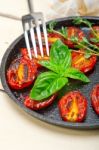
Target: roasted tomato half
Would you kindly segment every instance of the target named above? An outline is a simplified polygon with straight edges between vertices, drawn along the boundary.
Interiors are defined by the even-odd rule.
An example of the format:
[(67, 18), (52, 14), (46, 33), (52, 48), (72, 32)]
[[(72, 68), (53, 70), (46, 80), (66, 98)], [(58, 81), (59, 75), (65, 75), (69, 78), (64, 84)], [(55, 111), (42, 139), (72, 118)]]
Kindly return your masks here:
[(53, 95), (47, 99), (43, 100), (45, 101), (40, 101), (40, 102), (32, 99), (28, 96), (25, 98), (24, 105), (29, 108), (33, 110), (39, 110), (47, 107), (51, 105), (54, 101), (57, 96), (57, 94), (55, 94)]
[[(94, 40), (92, 39), (96, 38), (93, 32), (91, 31), (90, 30), (89, 39), (93, 44), (94, 44), (98, 46), (99, 46), (99, 42), (94, 42)], [(96, 35), (99, 37), (99, 26), (93, 26), (93, 29)], [(98, 37), (98, 39), (99, 39), (99, 38)]]
[[(45, 56), (43, 57), (42, 58), (38, 49), (38, 57), (36, 58), (35, 59), (33, 49), (31, 49), (32, 55), (32, 61), (35, 62), (35, 63), (39, 69), (40, 68), (42, 67), (39, 63), (40, 60), (49, 60), (49, 59), (48, 55), (47, 57), (45, 53)], [(20, 49), (22, 57), (28, 60), (30, 60), (29, 55), (28, 57), (28, 52), (26, 48), (22, 48)], [(43, 48), (45, 49), (43, 49), (45, 52), (46, 54), (46, 51), (44, 46)]]
[(86, 115), (87, 107), (87, 101), (85, 97), (78, 91), (73, 91), (66, 94), (66, 95), (61, 98), (58, 104), (60, 113), (61, 116), (64, 121), (76, 122), (80, 122), (84, 120)]
[(73, 37), (77, 37), (80, 43), (80, 40), (81, 42), (84, 36), (85, 38), (84, 32), (80, 29), (76, 27), (68, 27), (67, 30), (67, 34), (68, 38), (64, 40), (64, 43), (67, 45), (69, 46), (67, 47), (74, 48), (76, 44), (71, 41), (72, 36)]
[(99, 115), (99, 84), (96, 84), (93, 88), (91, 92), (91, 102), (94, 109), (97, 114)]
[[(43, 47), (44, 57), (41, 57), (41, 56), (38, 46), (37, 48), (38, 54), (36, 59), (34, 56), (34, 52), (32, 48), (31, 50), (33, 62), (34, 60), (36, 64), (37, 63), (38, 63), (39, 60), (49, 60), (49, 58), (46, 54), (46, 47)], [(22, 48), (20, 49), (22, 57), (24, 57), (26, 59), (30, 59), (28, 55), (28, 52), (26, 48)]]
[(55, 42), (60, 39), (62, 40), (63, 39), (62, 36), (57, 33), (48, 33), (48, 39), (49, 45), (51, 45)]
[(80, 50), (77, 52), (72, 51), (72, 67), (73, 67), (85, 73), (93, 69), (96, 63), (97, 59), (98, 58), (94, 55), (89, 58), (85, 58), (85, 56), (84, 52), (85, 54), (84, 50)]
[(9, 84), (11, 88), (16, 89), (22, 89), (29, 86), (34, 80), (36, 78), (37, 74), (37, 66), (34, 62), (29, 60), (29, 61), (21, 57), (22, 58), (16, 59), (15, 59), (11, 64), (7, 71), (7, 78), (8, 84)]
[[(48, 43), (50, 47), (55, 41), (57, 41), (58, 39), (62, 39), (62, 36), (60, 34), (53, 32), (49, 32), (47, 35), (48, 39)], [(43, 45), (43, 47), (45, 43), (45, 39), (44, 34), (41, 34)], [(36, 35), (36, 40), (38, 44), (38, 39)]]

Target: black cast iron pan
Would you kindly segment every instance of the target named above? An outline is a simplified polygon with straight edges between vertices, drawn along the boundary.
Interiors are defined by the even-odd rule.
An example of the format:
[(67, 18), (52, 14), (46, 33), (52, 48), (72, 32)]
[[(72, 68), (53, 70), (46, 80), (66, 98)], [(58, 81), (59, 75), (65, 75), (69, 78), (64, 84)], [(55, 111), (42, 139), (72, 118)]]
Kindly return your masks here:
[[(25, 111), (34, 117), (35, 117), (48, 123), (49, 123), (63, 127), (73, 128), (78, 129), (95, 129), (99, 128), (99, 116), (96, 115), (92, 107), (91, 108), (90, 97), (90, 92), (92, 88), (95, 84), (99, 82), (99, 60), (97, 63), (94, 70), (88, 75), (91, 81), (89, 84), (85, 84), (85, 85), (80, 82), (74, 82), (73, 85), (71, 81), (70, 87), (69, 85), (67, 88), (67, 86), (62, 89), (59, 93), (60, 93), (57, 99), (54, 104), (53, 104), (49, 107), (43, 110), (39, 111), (33, 111), (27, 108), (23, 105), (23, 101), (22, 96), (28, 92), (29, 90), (29, 89), (18, 91), (11, 90), (7, 83), (6, 77), (6, 73), (7, 69), (12, 61), (19, 55), (19, 49), (26, 46), (25, 45), (24, 36), (22, 35), (16, 39), (9, 47), (5, 53), (2, 60), (1, 67), (1, 78), (2, 84), (6, 93), (11, 97), (11, 99)], [(88, 101), (88, 105), (87, 116), (85, 121), (81, 123), (75, 123), (65, 122), (60, 118), (59, 111), (57, 106), (57, 102), (62, 95), (64, 95), (64, 93), (72, 90), (80, 90), (86, 97)], [(55, 21), (59, 22), (58, 23), (56, 27), (57, 29), (61, 27), (62, 26), (70, 26), (74, 25), (72, 23), (73, 18), (71, 17), (66, 18), (56, 19)], [(99, 25), (99, 17), (84, 17), (96, 25)], [(80, 26), (85, 33), (88, 34), (89, 30), (88, 29), (84, 24), (80, 25)]]

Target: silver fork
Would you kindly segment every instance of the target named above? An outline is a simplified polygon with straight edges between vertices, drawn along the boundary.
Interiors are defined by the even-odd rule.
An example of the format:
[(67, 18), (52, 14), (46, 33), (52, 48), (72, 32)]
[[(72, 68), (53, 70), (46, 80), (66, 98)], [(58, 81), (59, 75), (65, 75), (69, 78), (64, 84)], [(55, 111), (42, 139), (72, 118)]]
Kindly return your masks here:
[[(44, 57), (43, 43), (42, 40), (41, 32), (41, 28), (42, 26), (45, 41), (46, 51), (47, 56), (49, 56), (49, 48), (48, 43), (47, 32), (46, 25), (44, 20), (43, 13), (41, 12), (33, 12), (33, 4), (31, 0), (28, 0), (30, 12), (31, 13), (22, 17), (22, 21), (24, 33), (26, 46), (28, 51), (28, 56), (29, 54), (30, 59), (32, 59), (32, 56), (30, 43), (30, 39), (31, 38), (32, 45), (34, 53), (34, 57), (36, 57), (37, 59), (38, 55), (36, 41), (35, 33), (34, 29), (36, 29), (36, 31), (38, 42), (39, 47), (40, 51), (41, 57)], [(30, 37), (29, 39), (29, 34), (30, 32)]]

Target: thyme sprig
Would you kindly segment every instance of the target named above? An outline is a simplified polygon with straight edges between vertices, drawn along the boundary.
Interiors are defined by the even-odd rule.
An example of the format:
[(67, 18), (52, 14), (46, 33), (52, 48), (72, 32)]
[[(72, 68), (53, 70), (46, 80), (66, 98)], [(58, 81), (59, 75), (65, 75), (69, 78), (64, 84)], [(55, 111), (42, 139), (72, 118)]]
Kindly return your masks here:
[(99, 36), (92, 27), (93, 23), (92, 23), (86, 19), (80, 17), (76, 17), (73, 21), (74, 24), (78, 24), (78, 25), (82, 23), (83, 23), (89, 27), (93, 34), (94, 34), (95, 38), (93, 39), (96, 43), (99, 42)]
[[(87, 38), (84, 37), (81, 42), (80, 40), (79, 42), (78, 37), (74, 37), (68, 38), (68, 34), (67, 27), (63, 27), (63, 25), (60, 30), (56, 30), (55, 27), (57, 23), (58, 22), (53, 21), (49, 23), (49, 24), (48, 32), (51, 32), (56, 33), (60, 35), (65, 39), (67, 39), (71, 41), (75, 44), (77, 45), (74, 47), (78, 48), (82, 48), (86, 50), (85, 54), (86, 58), (88, 58), (92, 55), (94, 55), (99, 56), (99, 48), (95, 45), (91, 44), (87, 39)], [(90, 27), (91, 27), (91, 23), (89, 21), (85, 21), (84, 19), (84, 23), (85, 23)], [(81, 20), (79, 19), (75, 21), (79, 21), (76, 23), (81, 23)]]
[[(90, 45), (89, 41), (84, 37), (80, 43), (78, 39), (78, 38), (74, 36), (73, 37), (72, 36), (70, 40), (74, 43), (77, 44), (75, 47), (81, 49), (85, 49), (86, 50), (85, 53), (85, 57), (88, 58), (92, 55), (94, 55), (99, 56), (99, 52), (95, 51), (95, 50), (87, 46), (89, 46)], [(99, 51), (99, 49), (97, 50)], [(89, 45), (88, 45), (88, 44), (89, 44)]]
[(49, 23), (49, 28), (46, 30), (50, 33), (52, 33), (52, 32), (60, 35), (66, 39), (68, 34), (67, 33), (67, 27), (63, 27), (63, 25), (60, 30), (56, 30), (55, 27), (57, 23), (58, 22), (52, 21)]

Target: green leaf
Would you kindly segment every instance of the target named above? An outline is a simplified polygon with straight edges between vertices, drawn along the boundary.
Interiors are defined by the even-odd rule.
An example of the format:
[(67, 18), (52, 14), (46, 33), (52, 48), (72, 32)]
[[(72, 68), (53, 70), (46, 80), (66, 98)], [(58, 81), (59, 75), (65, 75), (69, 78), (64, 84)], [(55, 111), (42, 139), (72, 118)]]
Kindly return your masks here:
[(56, 27), (57, 22), (55, 21), (51, 21), (49, 24), (47, 31), (49, 32), (53, 32), (55, 25)]
[(50, 60), (48, 61), (40, 61), (40, 64), (47, 68), (48, 69), (52, 71), (42, 73), (38, 76), (31, 91), (30, 95), (31, 99), (36, 99), (34, 100), (40, 101), (45, 100), (43, 99), (47, 98), (61, 89), (64, 85), (68, 83), (68, 77), (71, 78), (80, 80), (84, 82), (89, 82), (89, 80), (84, 74), (77, 70), (73, 68), (71, 68), (71, 50), (69, 50), (67, 46), (63, 44), (60, 40), (57, 40), (52, 46), (50, 52)]
[(84, 58), (88, 58), (87, 59), (91, 57), (92, 55), (90, 52), (90, 50), (86, 50), (84, 56), (86, 57)]
[(82, 40), (84, 44), (89, 44), (89, 42), (86, 37), (82, 37), (84, 38)]
[(78, 42), (78, 38), (74, 36), (73, 35), (70, 39), (73, 43), (77, 43)]
[(50, 52), (50, 61), (46, 61), (44, 60), (39, 62), (41, 65), (54, 72), (58, 73), (62, 75), (63, 73), (64, 71), (65, 73), (66, 68), (70, 67), (71, 65), (71, 52), (68, 48), (68, 47), (63, 44), (60, 40), (57, 40), (52, 46)]
[(74, 24), (78, 24), (78, 25), (82, 23), (86, 24), (89, 28), (90, 27), (92, 26), (92, 23), (86, 19), (80, 17), (76, 17), (73, 21)]
[(58, 73), (59, 71), (59, 67), (56, 65), (51, 63), (51, 62), (47, 60), (43, 60), (38, 63), (40, 64), (44, 67), (54, 72)]
[(59, 31), (64, 37), (65, 38), (67, 38), (68, 34), (67, 29), (67, 27), (63, 27), (63, 25)]
[(77, 18), (74, 18), (73, 23), (76, 24), (81, 24), (82, 20), (83, 19), (79, 17), (75, 17)]
[(41, 74), (40, 74), (35, 82), (35, 83), (31, 91), (30, 95), (31, 99), (34, 99), (38, 101), (42, 101), (43, 99), (47, 98), (58, 91), (67, 83), (68, 83), (68, 79), (63, 77), (61, 77), (57, 74), (53, 72), (45, 72)]
[(71, 66), (71, 52), (66, 45), (65, 45), (59, 40), (57, 40), (52, 46), (50, 52), (50, 61), (51, 63), (56, 65), (58, 67), (59, 71), (59, 73), (63, 73), (66, 69), (67, 68)]
[(76, 45), (73, 47), (80, 49), (84, 48), (81, 46), (83, 45)]
[(90, 81), (87, 77), (87, 76), (83, 74), (83, 73), (78, 70), (74, 68), (68, 68), (65, 73), (64, 76), (67, 77), (74, 79), (80, 80), (84, 82), (90, 82)]
[(99, 39), (95, 38), (90, 38), (91, 41), (95, 43), (99, 43)]

